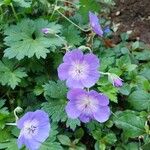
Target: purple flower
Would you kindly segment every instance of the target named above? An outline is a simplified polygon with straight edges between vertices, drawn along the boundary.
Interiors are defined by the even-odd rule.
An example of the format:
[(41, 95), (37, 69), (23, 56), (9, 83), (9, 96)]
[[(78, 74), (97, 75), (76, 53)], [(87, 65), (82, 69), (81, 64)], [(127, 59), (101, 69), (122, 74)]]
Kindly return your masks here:
[(108, 27), (107, 25), (104, 29), (104, 33), (106, 34), (111, 32), (109, 25)]
[(116, 78), (113, 80), (114, 84), (113, 85), (117, 87), (121, 87), (123, 84), (122, 79), (120, 78)]
[(109, 74), (108, 79), (113, 85), (113, 86), (117, 87), (121, 87), (123, 85), (123, 81), (120, 77), (115, 74), (111, 73), (113, 74)]
[(20, 134), (18, 138), (18, 145), (19, 149), (24, 145), (30, 150), (35, 150), (39, 149), (40, 146), (42, 142), (43, 142), (48, 138), (50, 129), (49, 117), (48, 116), (45, 112), (41, 110), (38, 110), (34, 112), (28, 112), (21, 118), (17, 121), (17, 127), (22, 130), (21, 131)]
[(48, 34), (50, 31), (50, 29), (48, 28), (43, 28), (42, 31), (44, 34)]
[(99, 23), (99, 19), (98, 18), (94, 13), (90, 12), (89, 13), (89, 18), (90, 24), (91, 26), (93, 31), (97, 34), (102, 37), (103, 35), (103, 31), (101, 25)]
[(73, 89), (68, 92), (67, 97), (70, 101), (68, 103), (66, 107), (66, 111), (69, 118), (75, 119), (78, 118), (83, 122), (89, 122), (89, 121), (94, 119), (101, 123), (106, 121), (109, 119), (110, 113), (110, 109), (108, 105), (109, 103), (109, 99), (105, 95), (101, 93), (97, 93), (97, 92), (93, 90), (88, 92), (82, 89)]
[(63, 62), (64, 61), (58, 68), (58, 75), (60, 80), (66, 80), (66, 85), (70, 88), (79, 88), (90, 87), (94, 85), (98, 80), (100, 76), (98, 69), (99, 67), (99, 59), (94, 54), (90, 53), (91, 54), (86, 54), (84, 55), (82, 51), (78, 49), (75, 49), (71, 51), (66, 53), (63, 58)]

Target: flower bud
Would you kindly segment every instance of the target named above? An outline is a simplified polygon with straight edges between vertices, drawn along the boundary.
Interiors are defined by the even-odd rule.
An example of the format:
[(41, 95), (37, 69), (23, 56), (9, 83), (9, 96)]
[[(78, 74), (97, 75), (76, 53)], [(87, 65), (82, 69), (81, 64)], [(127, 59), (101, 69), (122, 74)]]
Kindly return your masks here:
[(113, 86), (117, 87), (121, 87), (123, 84), (123, 82), (121, 81), (123, 81), (120, 77), (115, 74), (109, 74), (108, 79), (113, 85)]

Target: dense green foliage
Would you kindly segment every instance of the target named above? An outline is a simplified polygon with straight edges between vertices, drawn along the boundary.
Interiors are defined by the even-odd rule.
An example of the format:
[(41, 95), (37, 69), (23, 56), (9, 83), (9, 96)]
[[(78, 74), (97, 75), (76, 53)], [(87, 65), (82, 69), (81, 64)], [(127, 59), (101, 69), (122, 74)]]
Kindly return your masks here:
[[(42, 145), (40, 150), (60, 150), (64, 149), (75, 150), (87, 150), (85, 149), (106, 150), (112, 149), (119, 150), (139, 150), (137, 149), (149, 150), (150, 144), (150, 86), (149, 82), (150, 78), (150, 52), (146, 45), (139, 41), (128, 41), (128, 33), (122, 33), (121, 38), (121, 42), (116, 44), (107, 45), (105, 41), (112, 38), (111, 33), (106, 34), (103, 38), (96, 36), (94, 38), (90, 31), (83, 31), (89, 29), (88, 11), (93, 11), (100, 14), (108, 12), (109, 7), (114, 3), (110, 0), (79, 0), (70, 1), (60, 0), (0, 0), (0, 149), (13, 150), (18, 150), (16, 140), (20, 131), (14, 126), (9, 126), (5, 124), (11, 122), (15, 122), (15, 118), (13, 114), (14, 109), (18, 106), (22, 107), (24, 112), (18, 115), (22, 116), (26, 112), (38, 109), (43, 109), (48, 113), (51, 120), (51, 130), (49, 138)], [(57, 68), (62, 61), (62, 58), (67, 49), (71, 49), (80, 47), (84, 51), (89, 51), (85, 46), (90, 47), (94, 54), (98, 56), (100, 60), (100, 71), (105, 72), (115, 73), (123, 79), (124, 85), (119, 88), (113, 86), (109, 81), (105, 75), (101, 75), (100, 79), (93, 88), (97, 91), (105, 93), (110, 98), (110, 105), (112, 113), (110, 119), (106, 122), (102, 124), (95, 121), (86, 124), (82, 123), (77, 119), (69, 119), (64, 109), (67, 102), (66, 94), (68, 90), (64, 83), (58, 79)], [(102, 17), (101, 22), (103, 27), (109, 25), (110, 21)], [(41, 32), (42, 28), (50, 28), (51, 32), (48, 36)], [(71, 22), (80, 26), (81, 30)], [(72, 20), (68, 21), (63, 15)]]

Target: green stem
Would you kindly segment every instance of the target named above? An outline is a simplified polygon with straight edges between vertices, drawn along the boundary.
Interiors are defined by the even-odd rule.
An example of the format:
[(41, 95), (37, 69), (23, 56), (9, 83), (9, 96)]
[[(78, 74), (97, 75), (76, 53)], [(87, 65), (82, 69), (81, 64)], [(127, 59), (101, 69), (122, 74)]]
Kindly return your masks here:
[(54, 14), (56, 9), (54, 8), (57, 6), (58, 0), (56, 0), (55, 3), (53, 11), (50, 17), (51, 20)]
[(69, 22), (81, 30), (81, 31), (86, 32), (91, 31), (89, 29), (87, 30), (84, 29), (79, 26), (72, 21), (68, 18), (62, 13), (57, 9), (56, 10), (57, 12)]
[(16, 12), (12, 3), (10, 3), (10, 5), (12, 9), (14, 15), (17, 21), (19, 20)]
[(19, 117), (17, 115), (17, 111), (19, 113), (23, 111), (23, 109), (22, 108), (18, 106), (16, 109), (15, 107), (14, 114), (16, 122), (18, 121)]
[(100, 74), (105, 75), (110, 75), (110, 73), (108, 72), (100, 72)]
[(61, 39), (64, 43), (65, 48), (67, 51), (68, 45), (67, 47), (67, 42), (61, 37), (57, 34), (54, 35), (59, 38), (60, 38), (60, 41)]
[(79, 49), (87, 50), (85, 49), (89, 50), (90, 53), (92, 53), (92, 51), (90, 47), (84, 46), (80, 46)]
[(117, 118), (119, 117), (111, 111), (111, 114), (115, 116)]
[(6, 125), (14, 126), (18, 126), (17, 125), (16, 123), (6, 123)]

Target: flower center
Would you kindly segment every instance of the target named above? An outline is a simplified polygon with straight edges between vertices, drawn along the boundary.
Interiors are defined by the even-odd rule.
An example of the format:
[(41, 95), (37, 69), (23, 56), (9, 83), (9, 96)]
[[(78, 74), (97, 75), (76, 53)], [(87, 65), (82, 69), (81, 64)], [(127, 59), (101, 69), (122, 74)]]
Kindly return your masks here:
[(77, 62), (73, 62), (69, 71), (69, 74), (73, 79), (78, 80), (83, 79), (87, 76), (89, 67), (87, 63), (83, 61), (84, 62), (75, 61)]
[(76, 107), (77, 105), (78, 110), (83, 111), (81, 112), (87, 115), (90, 115), (91, 113), (91, 115), (98, 110), (98, 100), (90, 96), (86, 95), (82, 95), (76, 102)]
[(35, 131), (37, 127), (32, 125), (31, 126), (27, 128), (28, 132), (28, 134), (34, 134)]
[(38, 126), (39, 122), (36, 120), (29, 120), (25, 122), (24, 125), (23, 129), (21, 131), (21, 136), (22, 134), (25, 138), (30, 139), (34, 136), (37, 135), (38, 131)]

